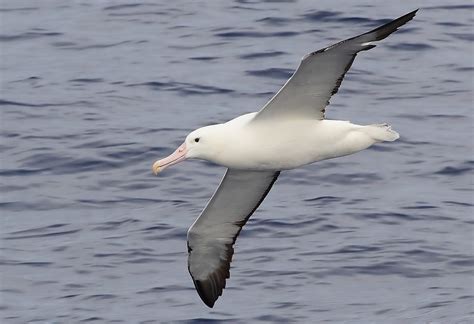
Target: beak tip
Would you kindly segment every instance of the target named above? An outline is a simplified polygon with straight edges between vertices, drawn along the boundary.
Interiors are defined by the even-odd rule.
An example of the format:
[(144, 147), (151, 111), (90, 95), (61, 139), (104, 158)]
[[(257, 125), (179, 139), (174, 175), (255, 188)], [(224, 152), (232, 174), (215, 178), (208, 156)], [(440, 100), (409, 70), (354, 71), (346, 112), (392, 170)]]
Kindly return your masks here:
[(171, 165), (175, 164), (182, 161), (186, 159), (186, 155), (187, 151), (185, 142), (182, 145), (175, 150), (175, 152), (170, 155), (155, 162), (152, 166), (152, 171), (154, 175), (158, 175), (158, 173), (160, 173), (166, 168)]
[(161, 169), (158, 163), (154, 163), (152, 167), (152, 171), (155, 176), (159, 175), (157, 174), (161, 172)]

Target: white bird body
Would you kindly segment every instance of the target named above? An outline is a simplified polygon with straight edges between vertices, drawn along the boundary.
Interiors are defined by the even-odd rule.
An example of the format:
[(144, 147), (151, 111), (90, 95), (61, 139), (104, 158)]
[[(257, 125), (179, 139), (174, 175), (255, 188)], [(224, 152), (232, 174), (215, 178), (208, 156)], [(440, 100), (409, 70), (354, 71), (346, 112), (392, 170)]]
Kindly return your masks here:
[(261, 170), (272, 171), (293, 169), (308, 164), (323, 160), (352, 154), (365, 149), (377, 142), (386, 141), (394, 141), (399, 135), (383, 124), (363, 126), (340, 120), (289, 119), (257, 122), (253, 120), (257, 113), (250, 113), (238, 117), (222, 124), (208, 126), (190, 134), (191, 137), (202, 137), (201, 145), (209, 144), (212, 148), (203, 154), (189, 155), (195, 158), (201, 158), (232, 169), (247, 170)]
[(415, 16), (416, 10), (377, 28), (304, 56), (299, 66), (293, 75), (280, 90), (259, 112), (242, 115), (225, 123), (203, 127), (191, 132), (175, 152), (153, 164), (153, 172), (157, 174), (167, 167), (189, 158), (203, 159), (228, 168), (219, 186), (200, 215), (188, 230), (188, 267), (198, 294), (207, 306), (212, 307), (222, 292), (230, 275), (230, 264), (234, 250), (233, 245), (243, 226), (267, 195), (282, 170), (293, 169), (318, 161), (352, 154), (365, 149), (378, 142), (393, 141), (400, 136), (386, 124), (378, 124), (363, 126), (344, 121), (325, 119), (325, 111), (331, 96), (337, 92), (345, 74), (349, 69), (358, 53), (375, 47), (374, 43), (387, 37)]

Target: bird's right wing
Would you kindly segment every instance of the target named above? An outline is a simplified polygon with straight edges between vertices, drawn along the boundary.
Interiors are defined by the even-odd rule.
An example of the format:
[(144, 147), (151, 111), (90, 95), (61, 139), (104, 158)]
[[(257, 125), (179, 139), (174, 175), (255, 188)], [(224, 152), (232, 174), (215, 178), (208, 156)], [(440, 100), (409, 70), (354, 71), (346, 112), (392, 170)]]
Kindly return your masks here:
[(330, 46), (306, 55), (293, 75), (278, 92), (258, 113), (252, 120), (256, 121), (272, 119), (290, 119), (294, 118), (313, 119), (324, 119), (325, 108), (329, 103), (330, 97), (337, 92), (346, 73), (350, 68), (358, 52), (375, 48), (374, 42), (384, 39), (414, 17), (417, 9), (403, 16), (373, 30), (355, 37), (350, 38)]
[(264, 199), (279, 175), (280, 171), (257, 171), (235, 170), (228, 169), (218, 188), (199, 217), (188, 231), (188, 268), (193, 280), (198, 294), (207, 306), (212, 307), (225, 287), (225, 281), (230, 275), (229, 270), (233, 252), (233, 245), (243, 226)]

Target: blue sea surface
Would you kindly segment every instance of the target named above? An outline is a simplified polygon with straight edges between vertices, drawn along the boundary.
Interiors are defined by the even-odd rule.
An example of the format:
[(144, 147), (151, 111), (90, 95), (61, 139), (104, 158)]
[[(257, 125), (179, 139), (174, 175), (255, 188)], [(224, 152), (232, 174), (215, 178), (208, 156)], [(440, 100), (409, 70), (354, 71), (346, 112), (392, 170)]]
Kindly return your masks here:
[[(473, 24), (473, 1), (416, 0), (411, 2), (282, 0), (192, 1), (40, 1), (2, 1), (0, 8), (0, 144), (1, 154), (0, 183), (0, 323), (474, 323), (474, 263)], [(172, 152), (192, 129), (226, 121), (245, 113), (259, 110), (290, 76), (304, 54), (367, 31), (419, 7), (417, 17), (372, 50), (360, 53), (327, 111), (328, 118), (348, 120), (360, 124), (388, 122), (402, 135), (397, 142), (380, 144), (357, 154), (283, 172), (265, 201), (248, 222), (237, 241), (228, 286), (212, 310), (206, 307), (197, 294), (187, 270), (186, 232), (216, 188), (225, 169), (200, 161), (187, 161), (155, 178), (151, 172), (152, 162)]]

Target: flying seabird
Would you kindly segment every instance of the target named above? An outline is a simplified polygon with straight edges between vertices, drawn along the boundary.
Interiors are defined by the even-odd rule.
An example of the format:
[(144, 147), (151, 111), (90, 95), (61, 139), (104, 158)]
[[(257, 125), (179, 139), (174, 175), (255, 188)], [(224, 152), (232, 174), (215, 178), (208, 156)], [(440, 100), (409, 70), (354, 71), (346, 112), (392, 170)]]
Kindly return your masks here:
[(384, 39), (415, 16), (415, 10), (378, 28), (306, 55), (293, 75), (270, 101), (258, 112), (242, 115), (225, 123), (203, 127), (191, 132), (174, 153), (154, 163), (152, 168), (155, 175), (167, 167), (189, 158), (203, 159), (228, 168), (219, 186), (204, 209), (188, 231), (188, 268), (199, 296), (207, 306), (212, 307), (225, 287), (234, 250), (233, 246), (241, 229), (266, 196), (282, 170), (292, 169), (318, 161), (352, 154), (365, 149), (378, 142), (393, 141), (400, 137), (388, 124), (357, 125), (346, 121), (325, 119), (325, 110), (331, 96), (337, 92), (342, 81), (358, 53), (375, 47), (374, 42)]

